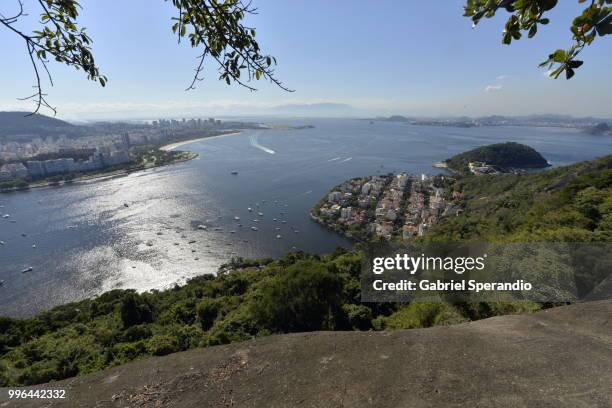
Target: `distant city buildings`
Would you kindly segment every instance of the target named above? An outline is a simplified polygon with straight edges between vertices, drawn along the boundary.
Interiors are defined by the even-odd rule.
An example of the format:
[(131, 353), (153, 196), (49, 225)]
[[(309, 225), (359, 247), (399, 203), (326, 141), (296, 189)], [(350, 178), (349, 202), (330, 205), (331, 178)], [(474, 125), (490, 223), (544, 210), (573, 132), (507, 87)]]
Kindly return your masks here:
[(499, 174), (500, 172), (493, 166), (485, 164), (487, 163), (477, 162), (469, 162), (468, 165), (469, 171), (476, 175), (491, 174)]
[(26, 167), (21, 163), (10, 163), (3, 165), (0, 169), (0, 180), (8, 180), (19, 177), (28, 177), (28, 171)]
[(105, 168), (129, 163), (131, 159), (129, 151), (132, 146), (153, 144), (158, 145), (196, 136), (206, 135), (213, 131), (257, 128), (261, 126), (255, 123), (225, 122), (212, 118), (206, 119), (159, 119), (145, 124), (99, 123), (88, 126), (92, 135), (72, 138), (66, 136), (52, 137), (33, 137), (26, 142), (8, 141), (0, 143), (0, 180), (4, 181), (22, 177), (40, 178), (52, 175), (100, 170)]

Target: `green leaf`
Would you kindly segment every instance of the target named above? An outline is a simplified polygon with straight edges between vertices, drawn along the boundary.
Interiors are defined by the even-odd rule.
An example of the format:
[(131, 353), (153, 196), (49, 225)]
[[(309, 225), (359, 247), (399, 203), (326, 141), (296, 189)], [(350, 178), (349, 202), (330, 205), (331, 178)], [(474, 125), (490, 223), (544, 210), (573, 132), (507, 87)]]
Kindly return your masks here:
[(583, 65), (584, 62), (580, 60), (573, 60), (568, 62), (568, 66), (571, 68), (578, 68)]
[(528, 34), (528, 38), (532, 38), (537, 32), (537, 24), (534, 24), (530, 29)]
[(612, 34), (612, 14), (606, 17), (606, 18), (596, 25), (596, 30), (598, 34), (598, 35), (602, 36), (610, 34)]
[(551, 55), (551, 59), (555, 62), (560, 62), (558, 63), (565, 62), (566, 58), (566, 54), (564, 50), (560, 49), (558, 49)]

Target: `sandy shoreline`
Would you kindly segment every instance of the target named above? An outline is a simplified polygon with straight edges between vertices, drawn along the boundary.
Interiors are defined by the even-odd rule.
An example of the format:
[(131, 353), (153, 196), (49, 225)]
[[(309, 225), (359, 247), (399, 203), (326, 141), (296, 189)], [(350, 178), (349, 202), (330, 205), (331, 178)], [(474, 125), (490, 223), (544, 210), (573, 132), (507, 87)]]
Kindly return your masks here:
[(220, 138), (222, 137), (236, 135), (241, 133), (241, 131), (240, 131), (219, 135), (202, 137), (188, 140), (169, 144), (163, 146), (159, 148), (159, 150), (166, 151), (171, 151), (179, 147), (198, 141), (210, 139)]

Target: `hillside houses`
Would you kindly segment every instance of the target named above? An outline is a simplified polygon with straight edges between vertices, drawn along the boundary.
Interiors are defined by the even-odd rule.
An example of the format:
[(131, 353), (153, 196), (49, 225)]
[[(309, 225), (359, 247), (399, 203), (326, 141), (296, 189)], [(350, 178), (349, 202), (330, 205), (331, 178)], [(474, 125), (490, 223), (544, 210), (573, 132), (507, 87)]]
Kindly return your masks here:
[(314, 219), (338, 231), (360, 240), (380, 239), (385, 240), (409, 240), (422, 235), (442, 217), (456, 213), (460, 196), (458, 192), (448, 193), (447, 189), (435, 185), (435, 178), (423, 175), (418, 177), (403, 173), (375, 176), (352, 179), (336, 187), (327, 195), (326, 199), (313, 209), (312, 214)]

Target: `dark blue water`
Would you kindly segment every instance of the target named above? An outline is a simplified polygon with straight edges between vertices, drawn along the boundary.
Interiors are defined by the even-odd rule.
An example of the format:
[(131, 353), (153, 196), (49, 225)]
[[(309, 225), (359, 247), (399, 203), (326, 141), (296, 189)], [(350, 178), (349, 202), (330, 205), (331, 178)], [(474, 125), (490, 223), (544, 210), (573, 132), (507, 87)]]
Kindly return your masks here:
[[(338, 246), (349, 246), (348, 242), (314, 223), (308, 217), (308, 210), (333, 186), (351, 177), (390, 172), (435, 173), (430, 164), (476, 146), (505, 141), (517, 141), (534, 147), (554, 165), (563, 165), (612, 153), (612, 138), (590, 136), (566, 129), (511, 127), (472, 128), (422, 127), (352, 120), (299, 120), (282, 123), (313, 124), (316, 129), (246, 131), (239, 135), (199, 141), (182, 148), (201, 154), (197, 160), (104, 181), (0, 195), (0, 214), (10, 214), (10, 219), (0, 219), (0, 239), (7, 244), (0, 246), (0, 278), (6, 282), (0, 288), (0, 315), (26, 316), (55, 305), (90, 296), (115, 288), (134, 288), (141, 290), (167, 287), (199, 274), (215, 272), (219, 265), (233, 256), (255, 257), (280, 256), (293, 248), (320, 253), (331, 251)], [(208, 231), (197, 230), (198, 224), (208, 224)], [(20, 272), (31, 265), (33, 272)]]

